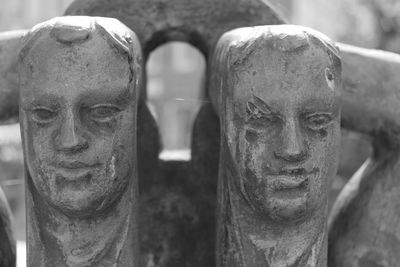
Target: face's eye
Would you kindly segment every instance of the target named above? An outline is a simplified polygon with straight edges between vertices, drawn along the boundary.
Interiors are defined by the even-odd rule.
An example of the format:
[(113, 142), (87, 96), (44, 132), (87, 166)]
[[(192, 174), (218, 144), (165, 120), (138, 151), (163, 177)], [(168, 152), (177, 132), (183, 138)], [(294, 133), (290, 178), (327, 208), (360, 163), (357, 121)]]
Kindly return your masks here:
[(265, 112), (264, 112), (253, 103), (252, 102), (248, 102), (247, 105), (247, 109), (246, 109), (248, 120), (253, 120), (262, 118), (263, 115), (266, 115)]
[(57, 115), (56, 111), (53, 110), (49, 108), (43, 107), (37, 107), (32, 110), (32, 118), (35, 122), (40, 123), (48, 123), (52, 121)]
[(325, 113), (319, 113), (315, 114), (312, 114), (307, 116), (306, 119), (307, 127), (308, 127), (313, 130), (319, 130), (324, 128), (328, 125), (329, 125), (333, 118), (331, 114)]
[(268, 111), (263, 110), (251, 102), (247, 102), (247, 118), (248, 122), (250, 122), (255, 125), (261, 126), (264, 125), (264, 126), (269, 123), (273, 123), (276, 122), (279, 118), (275, 115)]
[(98, 122), (107, 122), (114, 118), (121, 110), (121, 109), (114, 105), (104, 104), (100, 105), (97, 105), (89, 109), (89, 115), (90, 119), (91, 119)]
[(249, 117), (248, 120), (248, 121), (254, 123), (252, 124), (263, 125), (277, 122), (279, 119), (278, 117), (272, 114), (260, 114), (258, 115)]

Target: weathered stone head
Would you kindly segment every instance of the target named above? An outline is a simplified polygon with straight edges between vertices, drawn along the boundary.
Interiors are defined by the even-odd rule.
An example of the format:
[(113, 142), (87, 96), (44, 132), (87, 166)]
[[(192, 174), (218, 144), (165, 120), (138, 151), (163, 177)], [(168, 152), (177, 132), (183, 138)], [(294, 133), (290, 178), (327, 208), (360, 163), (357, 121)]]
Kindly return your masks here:
[(236, 29), (222, 36), (216, 50), (215, 65), (219, 68), (212, 79), (216, 91), (211, 92), (214, 102), (219, 110), (225, 147), (220, 157), (230, 157), (228, 168), (236, 173), (233, 183), (250, 205), (261, 214), (275, 221), (294, 222), (308, 217), (318, 209), (325, 209), (330, 180), (335, 175), (338, 161), (337, 155), (340, 135), (340, 115), (339, 94), (341, 86), (341, 65), (337, 50), (333, 43), (324, 36), (309, 29), (297, 26), (282, 25)]
[(118, 21), (112, 19), (79, 17), (66, 17), (55, 19), (35, 27), (29, 34), (25, 45), (20, 55), (20, 115), (26, 164), (30, 179), (39, 195), (55, 208), (62, 210), (65, 214), (88, 215), (100, 213), (111, 206), (127, 187), (136, 168), (134, 164), (135, 138), (134, 130), (137, 98), (136, 92), (141, 77), (139, 51), (133, 51), (139, 47), (137, 37)]
[(20, 119), (26, 168), (28, 227), (28, 266), (136, 266), (137, 256), (137, 203), (138, 199), (136, 157), (136, 113), (139, 88), (142, 80), (142, 63), (140, 46), (136, 35), (124, 25), (115, 19), (88, 17), (60, 17), (36, 26), (27, 36), (25, 44), (20, 54), (19, 75), (20, 99)]

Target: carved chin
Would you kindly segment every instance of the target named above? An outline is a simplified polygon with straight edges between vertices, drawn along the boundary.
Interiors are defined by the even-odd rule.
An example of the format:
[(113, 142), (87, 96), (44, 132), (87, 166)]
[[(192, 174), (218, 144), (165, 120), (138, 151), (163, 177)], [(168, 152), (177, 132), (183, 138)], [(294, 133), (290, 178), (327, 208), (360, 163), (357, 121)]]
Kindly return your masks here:
[(315, 209), (315, 203), (313, 203), (311, 194), (308, 185), (303, 187), (285, 190), (281, 191), (271, 190), (271, 187), (267, 186), (259, 186), (250, 192), (246, 190), (249, 197), (255, 208), (257, 209), (271, 219), (275, 221), (290, 222), (296, 222), (306, 219)]
[(265, 207), (270, 218), (276, 221), (293, 222), (297, 222), (305, 219), (310, 212), (309, 208), (307, 204), (308, 200), (308, 194), (301, 197), (289, 199), (275, 198), (268, 200), (267, 207)]
[(316, 170), (308, 173), (296, 175), (280, 174), (268, 174), (262, 177), (256, 176), (254, 171), (252, 171), (248, 168), (243, 177), (247, 177), (243, 181), (242, 189), (241, 190), (249, 200), (254, 209), (268, 218), (275, 221), (290, 222), (296, 222), (301, 221), (312, 215), (323, 203), (322, 199), (324, 190), (323, 185), (324, 185), (322, 177), (325, 177), (323, 172)]
[(104, 191), (99, 189), (92, 186), (84, 188), (79, 185), (73, 186), (75, 185), (64, 185), (58, 187), (56, 192), (52, 191), (42, 192), (42, 196), (45, 194), (44, 198), (48, 200), (46, 201), (54, 208), (61, 211), (67, 215), (85, 216), (89, 216), (97, 213), (101, 211), (111, 205), (110, 197), (108, 197), (109, 192)]
[(34, 183), (39, 193), (51, 206), (67, 215), (74, 216), (89, 216), (103, 212), (113, 206), (116, 201), (123, 193), (126, 189), (129, 181), (127, 173), (121, 176), (115, 172), (115, 168), (108, 167), (84, 172), (80, 176), (66, 175), (52, 169), (46, 169), (42, 168), (43, 172), (36, 176)]
[(91, 192), (79, 192), (73, 191), (75, 192), (65, 192), (63, 193), (69, 196), (63, 197), (64, 196), (58, 197), (54, 197), (50, 200), (53, 207), (60, 210), (64, 213), (68, 215), (83, 216), (88, 216), (93, 215), (97, 213), (102, 210), (101, 207), (103, 202), (105, 202), (106, 196), (100, 195), (94, 195), (89, 193)]

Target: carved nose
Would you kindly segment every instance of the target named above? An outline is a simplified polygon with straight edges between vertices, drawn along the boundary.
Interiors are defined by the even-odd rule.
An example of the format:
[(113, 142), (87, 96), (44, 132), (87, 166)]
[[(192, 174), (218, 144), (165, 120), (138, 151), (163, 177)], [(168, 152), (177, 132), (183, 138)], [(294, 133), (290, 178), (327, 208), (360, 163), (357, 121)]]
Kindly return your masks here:
[(281, 146), (274, 153), (277, 158), (280, 158), (290, 162), (294, 162), (303, 161), (307, 156), (308, 152), (302, 135), (301, 130), (296, 121), (292, 120), (286, 123), (283, 130), (281, 134), (281, 140), (282, 138)]
[(73, 114), (67, 114), (67, 115), (62, 125), (61, 125), (58, 143), (58, 149), (62, 151), (69, 152), (76, 152), (87, 148), (88, 144), (87, 140), (80, 135)]

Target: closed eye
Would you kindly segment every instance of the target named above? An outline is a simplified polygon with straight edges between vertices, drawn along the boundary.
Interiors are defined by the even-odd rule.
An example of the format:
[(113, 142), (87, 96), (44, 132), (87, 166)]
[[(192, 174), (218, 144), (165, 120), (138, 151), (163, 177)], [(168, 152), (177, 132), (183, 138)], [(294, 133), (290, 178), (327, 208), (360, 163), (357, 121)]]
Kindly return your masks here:
[(268, 111), (262, 110), (257, 106), (253, 103), (249, 101), (247, 104), (247, 122), (251, 123), (251, 125), (258, 126), (265, 126), (269, 124), (273, 123), (279, 120), (279, 117), (272, 113)]
[(89, 111), (89, 115), (90, 119), (91, 119), (98, 122), (107, 122), (114, 118), (121, 110), (120, 108), (114, 105), (108, 104), (100, 104), (102, 105), (97, 105), (90, 108)]
[(31, 114), (33, 121), (37, 122), (38, 123), (48, 123), (55, 119), (57, 115), (57, 113), (56, 111), (46, 107), (36, 107), (32, 109)]
[(306, 119), (307, 127), (313, 130), (319, 130), (324, 128), (329, 125), (332, 121), (333, 120), (333, 116), (329, 113), (316, 113), (314, 114), (313, 114), (306, 116)]
[(248, 117), (248, 121), (251, 122), (266, 123), (272, 123), (277, 121), (278, 119), (279, 121), (279, 117), (276, 116), (272, 114), (264, 114), (260, 113), (262, 114), (253, 115)]

